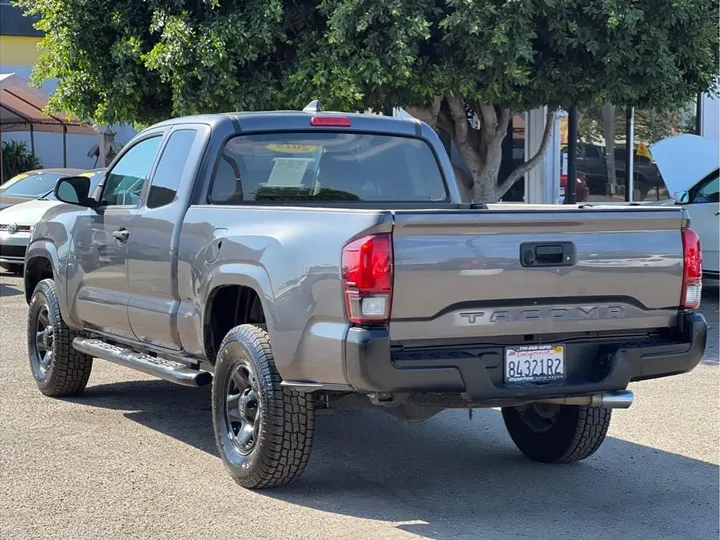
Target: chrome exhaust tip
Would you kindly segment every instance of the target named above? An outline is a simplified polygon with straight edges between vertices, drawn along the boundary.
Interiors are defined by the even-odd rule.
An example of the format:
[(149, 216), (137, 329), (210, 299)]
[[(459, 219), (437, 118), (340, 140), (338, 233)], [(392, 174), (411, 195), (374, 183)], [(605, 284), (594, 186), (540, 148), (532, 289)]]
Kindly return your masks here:
[(628, 390), (621, 391), (604, 393), (599, 395), (599, 405), (594, 405), (603, 408), (615, 408), (626, 409), (630, 407), (634, 400), (634, 395), (632, 391)]
[(544, 399), (536, 402), (545, 403), (549, 403), (565, 405), (575, 405), (614, 409), (627, 409), (632, 405), (634, 398), (633, 392), (629, 390), (620, 390), (622, 391), (606, 392), (590, 396), (584, 396)]

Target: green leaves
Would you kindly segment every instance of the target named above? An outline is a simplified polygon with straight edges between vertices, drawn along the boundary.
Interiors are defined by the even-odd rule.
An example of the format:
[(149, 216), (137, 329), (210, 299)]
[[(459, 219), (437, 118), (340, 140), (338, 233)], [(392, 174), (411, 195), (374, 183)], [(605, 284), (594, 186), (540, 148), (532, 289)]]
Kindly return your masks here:
[(42, 164), (38, 158), (32, 154), (24, 141), (15, 141), (11, 140), (2, 142), (2, 150), (3, 160), (2, 162), (3, 182), (7, 181), (19, 174), (30, 170), (42, 168)]
[(45, 31), (44, 53), (35, 70), (35, 81), (54, 76), (60, 83), (50, 105), (102, 122), (151, 122), (170, 116), (202, 112), (299, 107), (314, 98), (322, 98), (327, 106), (343, 109), (428, 104), (435, 96), (461, 95), (469, 102), (483, 101), (504, 109), (523, 110), (543, 105), (566, 106), (609, 100), (618, 105), (669, 106), (686, 101), (699, 91), (710, 88), (718, 69), (718, 2), (700, 0), (287, 0), (18, 0), (28, 12), (42, 16), (37, 26)]

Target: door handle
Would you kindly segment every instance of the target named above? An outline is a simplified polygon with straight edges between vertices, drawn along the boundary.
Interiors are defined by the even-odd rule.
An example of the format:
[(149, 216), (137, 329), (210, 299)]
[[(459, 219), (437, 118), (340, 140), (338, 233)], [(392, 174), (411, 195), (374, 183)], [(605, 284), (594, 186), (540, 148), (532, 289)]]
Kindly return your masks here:
[(520, 247), (520, 262), (523, 267), (548, 267), (571, 266), (575, 265), (575, 249), (572, 242), (559, 242), (555, 243), (523, 243)]
[(129, 236), (130, 232), (126, 229), (122, 228), (120, 229), (112, 232), (112, 236), (115, 240), (119, 242), (123, 242), (126, 241)]

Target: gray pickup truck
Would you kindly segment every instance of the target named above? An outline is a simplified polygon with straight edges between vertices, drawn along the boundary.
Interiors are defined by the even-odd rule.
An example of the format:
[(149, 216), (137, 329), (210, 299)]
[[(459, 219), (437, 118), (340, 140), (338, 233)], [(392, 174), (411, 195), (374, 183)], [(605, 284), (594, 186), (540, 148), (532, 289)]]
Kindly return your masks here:
[(26, 257), (24, 280), (28, 306), (28, 349), (32, 373), (41, 392), (49, 396), (78, 395), (86, 388), (94, 358), (108, 360), (185, 386), (212, 385), (212, 413), (218, 451), (234, 480), (247, 488), (278, 487), (300, 476), (309, 459), (316, 410), (366, 407), (386, 411), (405, 421), (421, 421), (447, 408), (499, 407), (511, 438), (527, 457), (545, 463), (571, 463), (593, 454), (605, 439), (612, 409), (631, 406), (630, 382), (689, 372), (700, 362), (706, 342), (707, 324), (699, 313), (701, 266), (699, 241), (681, 207), (574, 207), (461, 204), (450, 161), (433, 129), (421, 122), (368, 115), (302, 111), (208, 115), (173, 119), (145, 129), (118, 154), (100, 185), (90, 192), (88, 177), (61, 178), (54, 193), (63, 204), (51, 208), (34, 229)]

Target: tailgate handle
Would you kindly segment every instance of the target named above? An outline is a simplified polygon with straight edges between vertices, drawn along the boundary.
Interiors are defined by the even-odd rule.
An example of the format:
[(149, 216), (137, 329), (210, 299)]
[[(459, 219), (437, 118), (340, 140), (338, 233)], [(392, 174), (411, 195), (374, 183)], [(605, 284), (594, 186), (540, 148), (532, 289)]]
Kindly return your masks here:
[(523, 243), (520, 247), (520, 255), (521, 265), (525, 267), (543, 267), (566, 266), (572, 266), (575, 262), (575, 252), (573, 242), (557, 242), (555, 243)]

